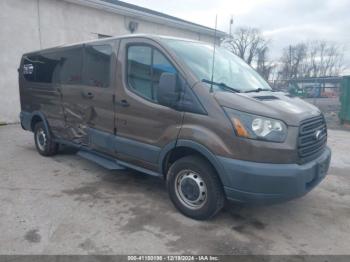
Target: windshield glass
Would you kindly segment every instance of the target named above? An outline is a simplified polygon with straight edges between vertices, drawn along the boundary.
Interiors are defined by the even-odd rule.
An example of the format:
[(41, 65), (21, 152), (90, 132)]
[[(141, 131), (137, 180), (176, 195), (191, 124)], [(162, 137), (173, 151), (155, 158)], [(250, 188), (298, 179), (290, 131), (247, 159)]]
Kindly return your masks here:
[[(222, 83), (230, 87), (242, 92), (259, 89), (266, 90), (271, 90), (271, 89), (267, 82), (253, 69), (241, 59), (227, 50), (221, 47), (216, 47), (215, 54), (214, 76), (213, 81), (217, 83)], [(212, 74), (212, 63), (214, 47), (209, 44), (182, 40), (166, 39), (165, 42), (183, 61), (195, 75), (200, 80), (211, 80)], [(212, 86), (216, 90), (228, 91), (227, 89), (223, 89), (218, 86)]]

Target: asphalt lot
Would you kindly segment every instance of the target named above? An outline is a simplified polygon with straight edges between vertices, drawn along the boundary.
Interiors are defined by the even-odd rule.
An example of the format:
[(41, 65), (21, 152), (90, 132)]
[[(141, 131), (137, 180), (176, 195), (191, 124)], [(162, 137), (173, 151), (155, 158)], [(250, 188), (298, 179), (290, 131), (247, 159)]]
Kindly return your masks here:
[(66, 150), (53, 158), (45, 158), (36, 153), (32, 134), (24, 131), (18, 125), (0, 126), (0, 254), (185, 254), (350, 254), (350, 131), (329, 130), (329, 144), (334, 152), (329, 174), (320, 186), (303, 198), (277, 205), (258, 207), (227, 206), (224, 211), (212, 220), (203, 222), (195, 221), (185, 217), (176, 211), (168, 198), (163, 181), (134, 171), (110, 172)]

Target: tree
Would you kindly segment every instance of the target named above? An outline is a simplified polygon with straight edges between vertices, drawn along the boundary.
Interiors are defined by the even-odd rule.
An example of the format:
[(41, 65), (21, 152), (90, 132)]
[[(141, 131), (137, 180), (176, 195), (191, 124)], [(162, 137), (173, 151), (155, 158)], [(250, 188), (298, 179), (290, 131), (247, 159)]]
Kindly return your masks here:
[(279, 75), (284, 79), (288, 79), (302, 77), (302, 72), (303, 72), (302, 68), (305, 66), (303, 64), (306, 58), (307, 54), (307, 45), (306, 45), (302, 43), (292, 46), (291, 44), (289, 47), (283, 49), (283, 51), (281, 59), (281, 70)]
[(224, 46), (228, 48), (232, 52), (244, 60), (250, 65), (252, 65), (252, 62), (257, 59), (260, 51), (264, 49), (267, 45), (267, 41), (262, 35), (259, 29), (247, 27), (241, 27), (236, 29), (233, 35), (228, 38), (224, 39)]
[(323, 41), (315, 41), (310, 43), (309, 43), (308, 47), (309, 51), (306, 61), (305, 70), (305, 76), (310, 77), (314, 77), (335, 76), (340, 74), (342, 70), (343, 55), (341, 51), (339, 46), (335, 43)]
[(265, 80), (269, 80), (272, 73), (272, 72), (276, 66), (274, 63), (268, 61), (267, 56), (268, 51), (268, 47), (266, 45), (265, 47), (260, 50), (259, 49), (257, 60), (256, 70)]
[(287, 79), (309, 77), (314, 77), (337, 76), (342, 72), (342, 61), (343, 55), (338, 45), (332, 42), (320, 41), (314, 41), (307, 43), (301, 43), (284, 48), (282, 56), (280, 60), (281, 68), (279, 75), (282, 79)]

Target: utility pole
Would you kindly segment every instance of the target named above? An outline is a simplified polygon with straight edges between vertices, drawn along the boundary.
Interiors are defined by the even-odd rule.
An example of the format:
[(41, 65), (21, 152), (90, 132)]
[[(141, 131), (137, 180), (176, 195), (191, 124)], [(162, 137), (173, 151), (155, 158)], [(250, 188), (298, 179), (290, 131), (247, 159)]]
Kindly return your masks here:
[(233, 15), (231, 15), (229, 26), (229, 37), (232, 38), (232, 31), (233, 21), (234, 23)]
[(291, 78), (293, 77), (293, 73), (292, 70), (293, 72), (292, 67), (292, 47), (293, 46), (289, 45), (289, 53), (290, 67), (289, 77)]
[(38, 29), (39, 41), (40, 49), (42, 49), (42, 39), (41, 24), (40, 9), (40, 0), (37, 0), (37, 14), (38, 18), (37, 23), (38, 21)]

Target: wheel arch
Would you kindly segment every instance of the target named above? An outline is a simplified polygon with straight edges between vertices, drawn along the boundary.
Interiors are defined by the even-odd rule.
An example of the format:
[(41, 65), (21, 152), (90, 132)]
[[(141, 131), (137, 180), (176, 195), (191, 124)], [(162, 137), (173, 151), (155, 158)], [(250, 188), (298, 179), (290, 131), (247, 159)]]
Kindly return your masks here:
[(223, 185), (225, 185), (227, 180), (223, 166), (220, 163), (215, 155), (208, 149), (203, 145), (193, 141), (180, 139), (175, 142), (173, 142), (164, 147), (161, 152), (159, 164), (159, 171), (165, 178), (168, 169), (173, 162), (182, 157), (189, 155), (198, 155), (209, 161), (209, 162), (213, 167), (216, 171)]
[[(39, 122), (43, 122), (43, 123), (45, 127), (48, 131), (50, 130), (49, 127), (47, 120), (45, 116), (42, 112), (38, 111), (36, 111), (32, 113), (30, 124), (31, 130), (32, 131), (34, 132), (35, 125)], [(50, 132), (48, 132), (48, 136), (50, 136)]]

